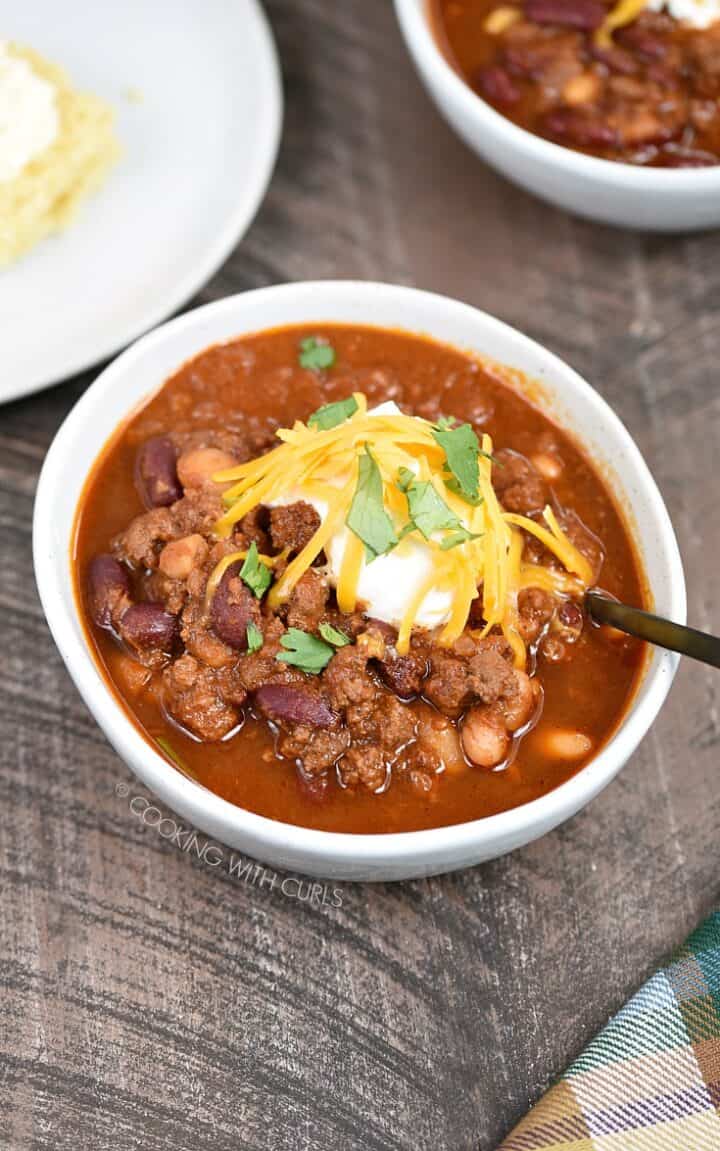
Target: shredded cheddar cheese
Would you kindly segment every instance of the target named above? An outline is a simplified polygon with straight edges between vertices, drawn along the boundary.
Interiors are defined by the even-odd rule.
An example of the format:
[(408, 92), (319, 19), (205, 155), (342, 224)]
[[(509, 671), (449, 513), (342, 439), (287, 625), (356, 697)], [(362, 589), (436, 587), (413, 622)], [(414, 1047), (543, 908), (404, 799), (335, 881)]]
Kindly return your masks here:
[[(451, 474), (447, 425), (440, 428), (422, 418), (384, 412), (368, 413), (365, 395), (356, 392), (357, 411), (336, 426), (321, 430), (301, 422), (277, 431), (279, 445), (267, 454), (214, 475), (215, 482), (233, 485), (223, 493), (225, 511), (214, 527), (219, 538), (230, 538), (236, 524), (258, 504), (286, 500), (291, 493), (305, 493), (323, 501), (327, 510), (310, 540), (281, 573), (267, 595), (272, 609), (286, 601), (300, 578), (341, 530), (347, 535), (336, 579), (338, 607), (346, 614), (356, 609), (361, 572), (376, 556), (349, 518), (362, 476), (372, 471), (377, 513), (390, 541), (390, 549), (407, 547), (403, 536), (415, 532), (418, 540), (421, 521), (408, 520), (411, 499), (422, 499), (440, 509), (445, 519), (440, 525), (452, 534), (455, 521), (457, 538), (446, 539), (439, 530), (423, 530), (422, 543), (430, 569), (410, 596), (399, 624), (397, 650), (402, 654), (409, 650), (412, 631), (427, 595), (437, 591), (447, 595), (451, 605), (440, 626), (438, 642), (450, 646), (465, 630), (474, 600), (481, 595), (483, 625), (481, 636), (500, 628), (513, 650), (518, 667), (524, 665), (527, 653), (519, 630), (518, 595), (525, 587), (541, 587), (559, 595), (579, 595), (592, 581), (592, 567), (563, 531), (552, 509), (546, 506), (542, 521), (503, 510), (492, 485), (492, 439), (484, 434), (477, 458), (476, 499)], [(563, 566), (564, 570), (523, 562), (525, 533), (535, 536)], [(210, 598), (228, 567), (247, 553), (238, 550), (222, 558), (207, 583)], [(277, 557), (258, 556), (259, 561), (273, 567)]]
[(618, 0), (618, 2), (609, 12), (602, 24), (595, 33), (595, 41), (598, 47), (605, 49), (611, 47), (613, 32), (637, 19), (647, 6), (647, 0)]

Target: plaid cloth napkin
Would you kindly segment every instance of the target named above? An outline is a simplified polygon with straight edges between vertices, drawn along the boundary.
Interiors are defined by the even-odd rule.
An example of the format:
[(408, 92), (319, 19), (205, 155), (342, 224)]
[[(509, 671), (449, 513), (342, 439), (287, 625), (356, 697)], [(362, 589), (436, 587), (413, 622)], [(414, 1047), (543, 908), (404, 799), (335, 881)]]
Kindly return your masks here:
[(502, 1144), (502, 1151), (720, 1151), (720, 911), (704, 922), (675, 954), (667, 966), (658, 971), (620, 1011)]

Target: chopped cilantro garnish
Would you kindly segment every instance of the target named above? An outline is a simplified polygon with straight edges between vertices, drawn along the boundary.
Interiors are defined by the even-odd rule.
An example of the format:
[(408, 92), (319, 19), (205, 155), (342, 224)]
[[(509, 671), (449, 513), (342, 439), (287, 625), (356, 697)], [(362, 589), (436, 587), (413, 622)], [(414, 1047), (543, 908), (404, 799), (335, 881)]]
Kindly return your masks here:
[(309, 674), (318, 674), (323, 671), (334, 655), (334, 648), (330, 645), (317, 637), (296, 628), (290, 628), (280, 639), (280, 644), (287, 650), (277, 654), (276, 659), (293, 666)]
[(156, 742), (166, 755), (184, 772), (189, 774), (187, 766), (183, 759), (168, 740), (162, 736), (157, 736)]
[(448, 420), (441, 420), (432, 430), (433, 437), (445, 453), (448, 469), (457, 487), (450, 489), (455, 490), (458, 495), (472, 503), (479, 498), (479, 473), (478, 460), (480, 449), (477, 437), (470, 424), (460, 424), (455, 427), (448, 427)]
[[(412, 482), (401, 488), (406, 495), (410, 520), (426, 539), (430, 539), (434, 532), (449, 528), (458, 529), (462, 526), (460, 520), (442, 499), (429, 481), (418, 481), (413, 478)], [(400, 476), (400, 485), (406, 482), (406, 476)]]
[(460, 528), (444, 537), (440, 544), (441, 550), (449, 550), (472, 539), (480, 538), (481, 533), (474, 533), (463, 527)]
[(309, 370), (320, 371), (332, 367), (336, 358), (335, 350), (330, 344), (315, 337), (307, 337), (300, 342), (299, 362), (301, 367)]
[(398, 470), (398, 476), (397, 485), (402, 492), (406, 493), (410, 487), (415, 481), (415, 473), (408, 468), (404, 467), (400, 467)]
[(267, 566), (259, 560), (257, 546), (254, 540), (248, 551), (239, 575), (244, 582), (254, 593), (258, 599), (262, 598), (272, 581), (272, 575)]
[(357, 485), (346, 521), (347, 526), (365, 545), (367, 563), (393, 548), (398, 542), (394, 532), (393, 522), (384, 507), (382, 477), (378, 466), (366, 443), (359, 459), (359, 468)]
[(340, 424), (353, 415), (358, 409), (357, 401), (351, 396), (346, 399), (334, 402), (323, 406), (310, 415), (307, 422), (309, 426), (319, 431), (328, 430)]
[(259, 651), (263, 647), (264, 639), (262, 632), (253, 622), (249, 622), (246, 629), (247, 639), (247, 651), (251, 654)]
[(326, 622), (321, 622), (318, 629), (321, 636), (328, 643), (336, 647), (341, 647), (351, 643), (350, 638), (342, 632)]
[(452, 476), (443, 476), (445, 486), (448, 490), (457, 495), (472, 506), (478, 506), (483, 503), (483, 497), (479, 495), (472, 497), (463, 491), (457, 480)]

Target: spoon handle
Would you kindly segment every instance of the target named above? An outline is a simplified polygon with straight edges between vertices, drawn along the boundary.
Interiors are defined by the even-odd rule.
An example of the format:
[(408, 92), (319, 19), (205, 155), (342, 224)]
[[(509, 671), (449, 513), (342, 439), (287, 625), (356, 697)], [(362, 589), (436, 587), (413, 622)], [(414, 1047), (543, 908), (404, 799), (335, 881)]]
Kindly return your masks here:
[(667, 649), (677, 652), (720, 669), (720, 638), (665, 619), (639, 609), (618, 602), (596, 591), (586, 593), (586, 604), (593, 619), (602, 624), (608, 624), (626, 633)]

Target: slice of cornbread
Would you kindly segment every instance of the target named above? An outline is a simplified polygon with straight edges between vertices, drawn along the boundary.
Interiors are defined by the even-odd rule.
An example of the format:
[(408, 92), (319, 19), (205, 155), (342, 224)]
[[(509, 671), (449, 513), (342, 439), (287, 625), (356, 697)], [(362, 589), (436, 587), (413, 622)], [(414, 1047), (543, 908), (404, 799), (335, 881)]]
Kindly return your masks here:
[(113, 113), (110, 107), (93, 95), (74, 91), (64, 72), (28, 48), (9, 43), (3, 46), (6, 52), (26, 61), (35, 74), (51, 84), (54, 90), (57, 115), (57, 133), (51, 143), (27, 162), (20, 172), (11, 179), (0, 180), (0, 266), (13, 261), (49, 234), (61, 230), (69, 223), (82, 200), (100, 185), (109, 169), (119, 157), (120, 149), (113, 127)]

